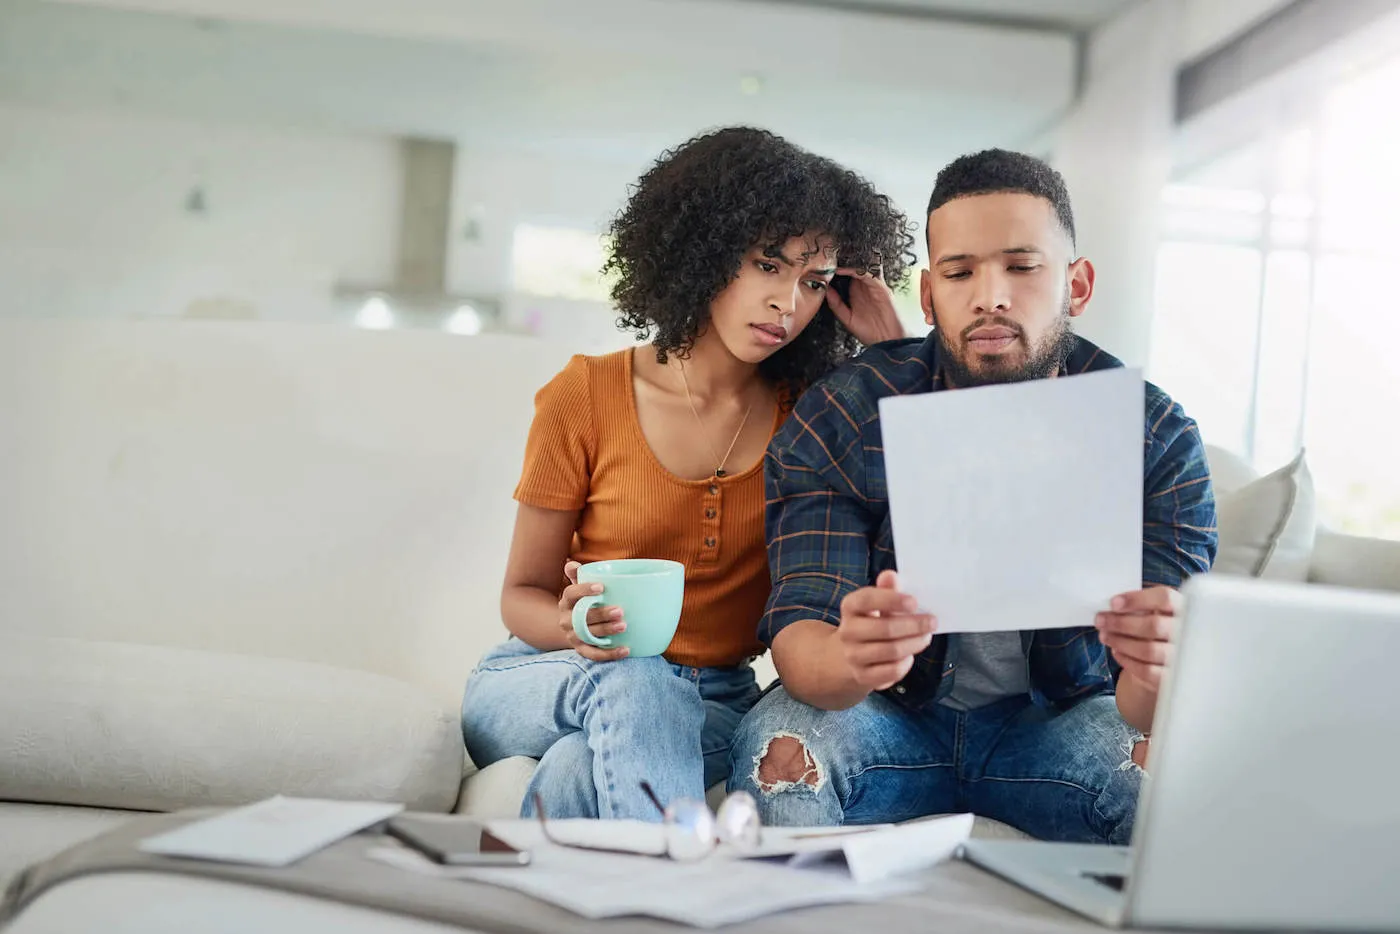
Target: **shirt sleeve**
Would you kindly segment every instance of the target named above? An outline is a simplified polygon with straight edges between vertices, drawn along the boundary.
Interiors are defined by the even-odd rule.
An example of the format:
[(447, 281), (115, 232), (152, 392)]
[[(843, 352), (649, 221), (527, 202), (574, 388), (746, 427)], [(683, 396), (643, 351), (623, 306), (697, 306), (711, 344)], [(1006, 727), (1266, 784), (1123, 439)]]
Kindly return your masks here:
[(1180, 587), (1189, 576), (1210, 570), (1218, 548), (1215, 500), (1204, 449), (1196, 423), (1171, 399), (1163, 395), (1149, 404), (1144, 496), (1142, 579), (1144, 587), (1156, 585)]
[(766, 612), (760, 622), (758, 638), (768, 646), (782, 629), (800, 620), (814, 619), (837, 625), (840, 621), (840, 603), (848, 593), (868, 584), (873, 529), (866, 493), (865, 455), (859, 424), (848, 405), (826, 388), (817, 386), (803, 396), (770, 446), (765, 460), (766, 504), (765, 522), (772, 587)]
[(521, 477), (513, 497), (520, 503), (547, 509), (571, 511), (581, 510), (587, 501), (595, 449), (594, 423), (586, 358), (575, 355), (559, 374), (537, 392), (535, 399), (535, 414), (528, 434)]

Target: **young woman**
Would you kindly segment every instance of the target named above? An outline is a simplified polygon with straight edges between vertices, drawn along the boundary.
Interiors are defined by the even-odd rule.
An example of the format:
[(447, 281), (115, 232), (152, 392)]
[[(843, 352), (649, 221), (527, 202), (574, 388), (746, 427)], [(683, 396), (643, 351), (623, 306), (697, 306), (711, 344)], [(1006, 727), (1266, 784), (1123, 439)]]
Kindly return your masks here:
[[(902, 335), (888, 286), (906, 278), (912, 240), (906, 218), (859, 176), (763, 130), (730, 128), (697, 137), (665, 155), (642, 177), (610, 229), (615, 241), (605, 270), (619, 275), (612, 293), (622, 324), (650, 344), (600, 357), (577, 356), (539, 393), (516, 497), (519, 504), (501, 604), (510, 639), (487, 654), (468, 681), (461, 714), (467, 750), (479, 767), (516, 754), (540, 759), (522, 808), (530, 816), (538, 794), (549, 817), (659, 818), (640, 785), (648, 781), (662, 802), (703, 797), (706, 788), (726, 778), (731, 734), (758, 694), (750, 662), (763, 651), (755, 633), (770, 587), (765, 550), (763, 453), (801, 389), (868, 344)], [(685, 594), (680, 625), (664, 657), (626, 658), (626, 649), (598, 649), (577, 639), (570, 620), (575, 602), (602, 589), (575, 581), (578, 563), (631, 557), (671, 559), (685, 565)], [(602, 606), (588, 612), (589, 630), (598, 637), (625, 630), (621, 608)], [(837, 275), (850, 277), (849, 303), (831, 287)]]

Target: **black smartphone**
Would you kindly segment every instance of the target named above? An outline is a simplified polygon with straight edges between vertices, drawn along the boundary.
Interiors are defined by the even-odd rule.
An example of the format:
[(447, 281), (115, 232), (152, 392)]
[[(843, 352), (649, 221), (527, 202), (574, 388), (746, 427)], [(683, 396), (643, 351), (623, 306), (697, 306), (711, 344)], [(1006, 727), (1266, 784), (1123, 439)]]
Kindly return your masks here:
[(515, 849), (491, 833), (479, 822), (465, 818), (438, 816), (419, 816), (404, 814), (390, 819), (385, 826), (386, 832), (441, 865), (501, 866), (522, 866), (530, 864), (529, 852)]

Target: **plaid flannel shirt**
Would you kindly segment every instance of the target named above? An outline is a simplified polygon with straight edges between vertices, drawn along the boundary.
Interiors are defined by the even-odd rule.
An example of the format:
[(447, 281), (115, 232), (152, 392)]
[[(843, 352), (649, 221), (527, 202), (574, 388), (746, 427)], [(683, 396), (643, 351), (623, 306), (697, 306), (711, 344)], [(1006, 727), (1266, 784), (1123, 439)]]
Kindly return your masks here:
[[(758, 637), (770, 647), (779, 630), (799, 620), (813, 619), (839, 625), (841, 600), (853, 590), (870, 585), (882, 570), (895, 567), (878, 407), (880, 397), (944, 390), (936, 334), (926, 338), (892, 341), (875, 346), (804, 393), (766, 454), (766, 532), (773, 587)], [(1188, 576), (1209, 570), (1217, 548), (1215, 501), (1197, 425), (1163, 391), (1149, 383), (1145, 388), (1142, 584), (1179, 587)], [(1065, 708), (1088, 696), (1113, 691), (1119, 669), (1087, 620), (1084, 628), (1023, 631), (1021, 637), (1028, 661), (1033, 701), (1042, 706)], [(892, 700), (917, 709), (935, 703), (950, 692), (957, 665), (956, 640), (936, 635), (905, 678), (886, 693)], [(1122, 366), (1121, 362), (1082, 338), (1078, 338), (1061, 374), (1069, 375)]]

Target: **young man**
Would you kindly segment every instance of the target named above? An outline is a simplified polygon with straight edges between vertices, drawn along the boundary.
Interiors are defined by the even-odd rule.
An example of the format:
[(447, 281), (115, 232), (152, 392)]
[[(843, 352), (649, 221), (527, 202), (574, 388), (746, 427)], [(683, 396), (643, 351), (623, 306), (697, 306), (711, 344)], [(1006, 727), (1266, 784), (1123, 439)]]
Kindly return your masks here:
[[(930, 337), (879, 344), (805, 393), (767, 453), (767, 538), (773, 588), (759, 635), (771, 648), (781, 682), (746, 716), (733, 746), (731, 787), (754, 793), (766, 824), (803, 825), (896, 821), (939, 812), (968, 811), (1000, 820), (1046, 840), (1128, 843), (1147, 744), (1164, 667), (1170, 662), (1179, 584), (1210, 567), (1216, 551), (1215, 506), (1201, 441), (1194, 422), (1159, 388), (1146, 386), (1142, 589), (1117, 596), (1082, 628), (941, 636), (898, 585), (890, 526), (878, 411), (880, 397), (1071, 375), (1123, 364), (1070, 331), (1070, 319), (1085, 313), (1094, 289), (1094, 267), (1075, 253), (1073, 217), (1062, 177), (1045, 163), (1025, 155), (992, 149), (958, 159), (939, 173), (929, 206), (927, 236), (930, 264), (922, 273), (921, 298)], [(997, 495), (967, 477), (968, 495)]]

